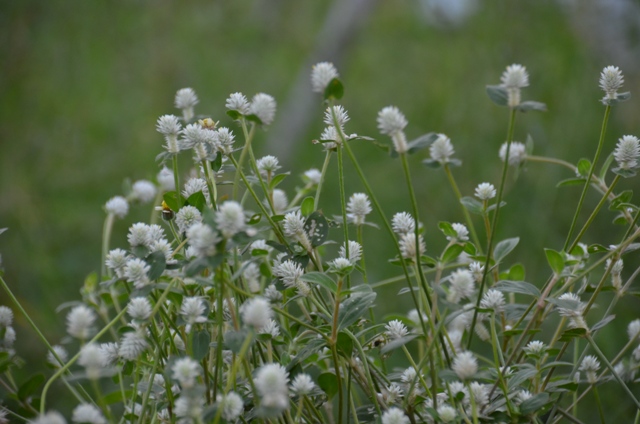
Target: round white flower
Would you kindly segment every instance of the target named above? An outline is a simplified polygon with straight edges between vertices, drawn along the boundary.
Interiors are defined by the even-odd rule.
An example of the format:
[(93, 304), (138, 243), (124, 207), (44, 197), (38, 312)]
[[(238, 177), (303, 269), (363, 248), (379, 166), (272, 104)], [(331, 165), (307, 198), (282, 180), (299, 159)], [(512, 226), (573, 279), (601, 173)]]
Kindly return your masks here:
[(615, 99), (617, 96), (617, 92), (622, 86), (624, 82), (624, 78), (619, 68), (615, 66), (608, 66), (603, 69), (600, 75), (599, 85), (602, 90), (605, 91), (606, 95), (605, 99)]
[(396, 407), (392, 407), (383, 413), (381, 418), (382, 424), (409, 424), (410, 422), (409, 418), (405, 415), (404, 411)]
[(105, 424), (108, 423), (107, 422), (101, 411), (95, 406), (87, 403), (79, 404), (73, 411), (72, 420), (75, 423)]
[(452, 366), (453, 370), (462, 381), (466, 380), (472, 377), (477, 373), (478, 369), (478, 364), (476, 359), (472, 352), (466, 351), (457, 355), (454, 360)]
[(162, 190), (166, 192), (175, 190), (175, 181), (173, 171), (166, 167), (163, 167), (157, 175), (156, 178)]
[(13, 319), (13, 312), (9, 307), (5, 306), (0, 306), (0, 326), (4, 327), (8, 327), (12, 325)]
[(183, 388), (193, 387), (195, 385), (196, 379), (200, 374), (200, 367), (198, 362), (189, 357), (185, 357), (176, 360), (172, 367), (172, 378), (178, 381)]
[(366, 215), (372, 211), (371, 205), (367, 195), (364, 193), (354, 193), (349, 199), (346, 209), (348, 214), (348, 218), (356, 225), (360, 225), (364, 224)]
[(638, 138), (632, 135), (625, 135), (619, 139), (619, 140), (614, 151), (614, 157), (617, 162), (619, 167), (626, 170), (632, 169), (638, 167), (638, 158), (640, 155), (640, 142)]
[(315, 92), (323, 93), (328, 85), (333, 79), (338, 77), (338, 73), (337, 70), (333, 64), (329, 62), (321, 62), (316, 64), (312, 67), (311, 78), (312, 89), (314, 93)]
[(415, 221), (413, 217), (409, 213), (405, 212), (399, 212), (394, 215), (392, 219), (392, 227), (394, 232), (401, 235), (414, 232), (415, 228)]
[(267, 364), (258, 369), (254, 382), (256, 388), (261, 397), (261, 404), (266, 407), (284, 410), (289, 406), (288, 387), (288, 373), (284, 367), (279, 364)]
[(404, 130), (408, 123), (405, 117), (397, 107), (393, 106), (388, 106), (380, 110), (377, 117), (378, 128), (381, 133), (387, 135), (391, 135)]
[(385, 325), (385, 333), (389, 339), (394, 340), (402, 338), (409, 334), (409, 332), (405, 325), (399, 320), (393, 320)]
[(225, 107), (230, 110), (235, 110), (241, 114), (246, 115), (249, 111), (249, 103), (246, 97), (240, 92), (230, 94), (226, 101)]
[(438, 134), (437, 138), (430, 146), (430, 155), (433, 160), (441, 163), (442, 164), (448, 163), (455, 152), (452, 144), (449, 138), (444, 134)]
[(506, 68), (501, 77), (501, 82), (504, 87), (508, 89), (515, 88), (519, 89), (520, 88), (527, 87), (529, 84), (528, 74), (525, 67), (521, 65), (517, 64), (512, 64)]
[(89, 338), (93, 332), (92, 327), (96, 319), (96, 316), (93, 310), (84, 305), (77, 305), (67, 315), (67, 331), (70, 335), (79, 339), (85, 340)]
[[(346, 122), (350, 119), (346, 110), (340, 105), (328, 107), (325, 112), (324, 123), (330, 126), (336, 126), (342, 128)], [(341, 141), (338, 136), (337, 142)]]
[(128, 202), (124, 197), (120, 196), (115, 196), (107, 201), (105, 205), (105, 209), (107, 213), (112, 214), (119, 218), (123, 218), (127, 215), (129, 208)]
[(478, 185), (475, 190), (475, 194), (479, 199), (484, 200), (488, 200), (496, 196), (496, 191), (495, 187), (491, 184), (486, 182)]
[[(509, 151), (509, 166), (517, 166), (521, 163), (526, 159), (526, 147), (523, 143), (517, 142), (512, 142)], [(504, 162), (506, 157), (507, 147), (507, 143), (503, 143), (500, 149), (499, 154), (500, 159)]]
[(132, 189), (133, 196), (138, 200), (143, 203), (147, 203), (152, 201), (155, 197), (157, 191), (155, 185), (151, 182), (147, 180), (138, 180), (133, 184)]
[(238, 202), (232, 201), (225, 201), (219, 208), (215, 216), (215, 220), (218, 226), (218, 229), (225, 238), (230, 238), (245, 229), (245, 218), (243, 208)]
[(252, 99), (249, 109), (249, 113), (257, 116), (261, 120), (262, 124), (266, 125), (270, 125), (273, 121), (275, 117), (276, 109), (276, 103), (275, 99), (271, 96), (267, 94), (261, 93), (257, 93)]
[(273, 312), (270, 305), (269, 301), (261, 297), (256, 297), (246, 301), (241, 307), (240, 310), (243, 322), (247, 325), (253, 327), (258, 331), (267, 325), (273, 316)]
[(136, 297), (131, 299), (127, 307), (127, 312), (133, 319), (142, 320), (146, 320), (150, 317), (152, 310), (151, 305), (149, 301), (146, 297)]
[(224, 395), (217, 395), (216, 401), (219, 407), (222, 411), (221, 417), (228, 421), (232, 422), (236, 420), (242, 413), (244, 408), (244, 404), (241, 396), (236, 393), (232, 391)]
[(148, 345), (144, 335), (140, 330), (135, 331), (131, 331), (124, 334), (119, 345), (119, 356), (126, 360), (133, 361), (137, 360), (140, 355), (147, 349)]
[(193, 108), (199, 101), (197, 96), (195, 92), (192, 88), (184, 88), (177, 91), (175, 98), (175, 107), (182, 110), (185, 121), (188, 121), (192, 119), (194, 115), (193, 112)]
[(309, 395), (315, 388), (315, 384), (312, 379), (309, 375), (304, 373), (299, 373), (301, 374), (297, 374), (291, 384), (291, 388), (293, 392), (299, 395)]

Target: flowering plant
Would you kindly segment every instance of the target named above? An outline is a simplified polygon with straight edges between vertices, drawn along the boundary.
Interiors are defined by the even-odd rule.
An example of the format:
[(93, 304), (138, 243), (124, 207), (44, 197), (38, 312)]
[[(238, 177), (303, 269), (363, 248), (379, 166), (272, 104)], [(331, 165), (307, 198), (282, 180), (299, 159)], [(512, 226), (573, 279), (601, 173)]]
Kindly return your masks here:
[[(452, 171), (459, 164), (452, 141), (444, 134), (429, 133), (411, 141), (404, 135), (409, 121), (395, 105), (383, 108), (376, 119), (379, 132), (390, 139), (389, 145), (347, 131), (349, 114), (339, 103), (345, 89), (333, 64), (323, 62), (312, 68), (312, 88), (323, 97), (325, 129), (316, 142), (326, 152), (322, 169), (307, 169), (293, 197), (277, 187), (287, 177), (275, 156), (254, 157), (252, 145), (256, 132), (274, 122), (277, 102), (264, 92), (249, 100), (241, 93), (231, 94), (225, 104), (234, 129), (194, 112), (199, 98), (190, 87), (177, 91), (175, 105), (183, 116), (165, 115), (157, 120), (157, 131), (165, 138), (164, 150), (157, 158), (162, 167), (155, 184), (145, 180), (134, 183), (130, 191), (105, 203), (102, 270), (86, 280), (80, 301), (69, 306), (66, 317), (67, 338), (53, 345), (31, 320), (2, 278), (0, 283), (48, 350), (47, 362), (55, 369), (48, 379), (38, 375), (18, 384), (11, 372), (22, 363), (14, 350), (13, 309), (0, 306), (0, 363), (3, 385), (10, 395), (0, 414), (0, 423), (16, 418), (42, 424), (67, 422), (47, 403), (52, 388), (62, 390), (78, 404), (70, 415), (72, 423), (143, 422), (217, 423), (226, 422), (345, 422), (399, 424), (423, 422), (582, 422), (584, 400), (594, 397), (602, 423), (607, 412), (599, 397), (599, 387), (612, 384), (640, 415), (640, 403), (631, 389), (640, 360), (640, 319), (627, 324), (629, 339), (612, 359), (601, 351), (596, 337), (614, 318), (613, 309), (628, 292), (639, 270), (623, 279), (623, 257), (637, 249), (639, 211), (628, 192), (615, 193), (619, 179), (635, 176), (640, 154), (639, 139), (624, 135), (597, 174), (595, 170), (603, 150), (606, 125), (614, 105), (629, 98), (629, 93), (617, 93), (624, 81), (619, 68), (605, 67), (599, 83), (605, 92), (603, 128), (593, 161), (582, 159), (575, 165), (561, 160), (533, 155), (531, 139), (525, 144), (513, 140), (517, 113), (546, 109), (541, 102), (522, 101), (521, 90), (529, 85), (529, 75), (522, 65), (507, 66), (500, 84), (486, 87), (490, 99), (509, 110), (508, 133), (498, 155), (503, 163), (500, 181), (479, 183), (473, 196), (462, 196)], [(563, 249), (544, 249), (550, 268), (548, 281), (526, 282), (523, 265), (507, 261), (520, 239), (495, 240), (509, 167), (520, 168), (528, 161), (548, 162), (569, 168), (576, 176), (562, 185), (582, 184), (582, 192)], [(448, 243), (441, 252), (430, 252), (425, 241), (438, 236), (432, 223), (422, 224), (407, 157), (429, 148), (425, 166), (443, 169), (456, 196), (464, 223), (437, 223)], [(389, 216), (377, 199), (349, 144), (354, 140), (370, 141), (400, 160), (412, 208)], [(397, 277), (377, 283), (367, 278), (365, 231), (387, 232), (398, 253), (389, 263), (400, 271)], [(585, 245), (581, 241), (606, 203), (627, 230), (617, 246)], [(384, 322), (375, 314), (376, 288), (394, 283), (411, 298), (412, 310)], [(126, 217), (131, 204), (152, 204), (155, 211), (149, 223), (133, 223), (128, 229), (128, 245), (112, 248), (110, 240), (115, 221)], [(341, 216), (325, 217), (320, 203), (328, 167), (336, 156)], [(365, 192), (346, 194), (344, 167), (354, 166)], [(580, 228), (578, 221), (589, 188), (600, 194), (600, 201)], [(194, 168), (188, 175), (178, 169), (178, 154), (192, 154)], [(603, 290), (615, 293), (609, 304), (597, 303)], [(405, 362), (402, 369), (390, 368), (390, 357)], [(606, 178), (615, 159), (613, 180)], [(369, 230), (374, 219), (381, 228)]]

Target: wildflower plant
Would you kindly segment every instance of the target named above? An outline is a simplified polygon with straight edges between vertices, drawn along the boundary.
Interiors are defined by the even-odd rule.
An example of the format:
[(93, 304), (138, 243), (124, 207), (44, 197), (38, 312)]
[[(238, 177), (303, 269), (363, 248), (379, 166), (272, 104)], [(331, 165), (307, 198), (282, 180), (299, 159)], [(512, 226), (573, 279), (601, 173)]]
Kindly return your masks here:
[[(632, 407), (624, 416), (639, 419), (640, 403), (633, 389), (640, 360), (640, 319), (627, 326), (628, 341), (606, 348), (616, 355), (602, 353), (600, 332), (613, 327), (615, 306), (630, 293), (639, 269), (628, 270), (640, 233), (637, 223), (640, 213), (628, 191), (615, 191), (620, 179), (635, 176), (640, 150), (637, 136), (622, 135), (598, 173), (594, 172), (605, 146), (606, 126), (613, 107), (630, 96), (617, 93), (625, 80), (617, 67), (607, 67), (602, 73), (604, 120), (594, 159), (572, 163), (533, 154), (533, 144), (514, 141), (516, 117), (521, 112), (546, 110), (543, 103), (523, 99), (523, 90), (535, 81), (523, 65), (508, 65), (498, 84), (486, 87), (490, 100), (508, 109), (506, 141), (494, 145), (500, 180), (474, 182), (474, 192), (462, 193), (452, 170), (461, 164), (459, 147), (446, 134), (433, 132), (410, 140), (411, 124), (397, 106), (385, 106), (369, 124), (381, 133), (381, 140), (349, 133), (350, 116), (340, 101), (345, 91), (336, 67), (324, 61), (314, 66), (310, 82), (326, 108), (320, 119), (327, 127), (311, 147), (324, 151), (325, 161), (304, 172), (294, 193), (279, 186), (289, 175), (274, 155), (256, 159), (252, 147), (256, 134), (276, 120), (277, 102), (264, 92), (250, 98), (236, 91), (224, 101), (228, 116), (197, 115), (198, 96), (192, 88), (179, 89), (174, 99), (178, 115), (166, 114), (158, 118), (158, 185), (143, 179), (107, 201), (100, 270), (87, 278), (78, 302), (65, 306), (67, 338), (48, 340), (1, 278), (0, 282), (15, 307), (0, 306), (0, 379), (10, 396), (0, 411), (0, 423), (12, 419), (41, 423), (67, 422), (50, 402), (52, 390), (61, 391), (76, 403), (69, 420), (79, 423), (152, 422), (208, 423), (263, 422), (455, 423), (580, 422), (590, 409), (583, 404), (594, 400), (603, 423), (607, 412), (598, 392), (604, 386), (627, 398)], [(583, 188), (564, 246), (518, 253), (519, 237), (496, 240), (508, 172), (533, 161), (564, 166), (575, 176), (559, 185), (580, 184)], [(385, 149), (403, 173), (411, 210), (399, 211), (379, 202), (350, 145), (357, 139)], [(431, 222), (418, 206), (412, 178), (416, 172), (444, 172), (452, 191), (452, 210), (458, 222)], [(22, 383), (14, 380), (14, 369), (23, 365), (15, 349), (14, 310), (31, 326), (48, 351), (45, 359), (53, 371), (47, 378), (37, 375)], [(617, 245), (582, 244), (604, 204), (617, 214), (613, 221), (627, 228)], [(396, 252), (387, 265), (397, 270), (397, 277), (381, 282), (371, 281), (365, 259), (372, 240), (392, 243)], [(410, 312), (382, 318), (376, 312), (377, 288), (391, 284), (411, 298)], [(510, 259), (517, 253), (546, 256), (549, 268), (548, 280), (526, 282), (524, 266)], [(128, 210), (153, 203), (150, 222), (126, 222)], [(344, 173), (351, 166), (360, 178), (362, 191), (346, 194)], [(588, 190), (601, 197), (585, 222), (579, 222)], [(441, 171), (410, 170), (408, 155), (424, 155), (423, 164)], [(337, 188), (324, 185), (333, 158), (337, 161)], [(324, 205), (321, 194), (329, 189), (339, 191), (339, 205)], [(125, 245), (111, 246), (111, 233), (116, 230), (128, 233)], [(192, 170), (178, 168), (179, 154), (193, 158)], [(323, 210), (340, 209), (339, 216), (328, 217)], [(435, 240), (446, 244), (440, 252), (433, 248)], [(600, 296), (605, 290), (615, 293), (612, 298)]]

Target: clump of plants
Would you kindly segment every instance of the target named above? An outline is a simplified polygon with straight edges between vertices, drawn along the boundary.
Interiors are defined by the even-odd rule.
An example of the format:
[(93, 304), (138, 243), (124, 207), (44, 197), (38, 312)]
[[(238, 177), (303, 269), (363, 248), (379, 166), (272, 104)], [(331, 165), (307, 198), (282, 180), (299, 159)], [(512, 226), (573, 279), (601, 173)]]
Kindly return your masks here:
[[(137, 180), (125, 194), (106, 201), (101, 270), (87, 278), (78, 301), (64, 305), (67, 338), (48, 341), (1, 278), (0, 282), (13, 303), (0, 307), (0, 381), (7, 395), (0, 413), (0, 422), (66, 423), (65, 418), (50, 401), (53, 390), (78, 404), (67, 417), (72, 423), (386, 423), (513, 423), (606, 422), (612, 407), (600, 401), (600, 390), (614, 390), (634, 407), (622, 415), (638, 423), (640, 403), (632, 390), (640, 361), (640, 319), (625, 324), (614, 320), (616, 305), (629, 293), (640, 268), (624, 273), (624, 259), (639, 247), (638, 207), (631, 202), (631, 192), (615, 190), (621, 179), (635, 177), (640, 149), (638, 137), (621, 135), (613, 151), (605, 145), (607, 123), (612, 110), (630, 94), (620, 92), (624, 80), (619, 68), (607, 66), (600, 75), (604, 109), (602, 129), (593, 160), (581, 159), (576, 164), (533, 154), (533, 143), (513, 140), (518, 113), (545, 110), (543, 103), (522, 100), (521, 92), (530, 82), (524, 66), (508, 65), (499, 84), (486, 87), (490, 100), (505, 108), (506, 142), (496, 149), (503, 166), (499, 181), (478, 183), (474, 193), (460, 193), (453, 173), (458, 161), (452, 141), (444, 134), (430, 133), (409, 141), (404, 132), (409, 122), (396, 106), (383, 107), (376, 118), (380, 139), (349, 133), (349, 113), (339, 103), (345, 89), (334, 66), (325, 62), (315, 65), (311, 75), (312, 89), (326, 105), (322, 118), (326, 127), (312, 147), (324, 152), (324, 162), (302, 173), (295, 192), (285, 192), (280, 185), (289, 175), (274, 156), (255, 157), (252, 144), (257, 133), (274, 121), (276, 100), (259, 92), (250, 100), (241, 93), (232, 93), (226, 101), (227, 116), (196, 116), (197, 95), (190, 87), (178, 91), (174, 101), (182, 116), (161, 115), (155, 127), (164, 140), (157, 183)], [(524, 268), (514, 257), (519, 238), (496, 239), (507, 174), (529, 160), (567, 167), (575, 176), (560, 183), (583, 187), (564, 245), (541, 252), (518, 249), (521, 255), (547, 255), (548, 279), (526, 282)], [(390, 152), (390, 165), (403, 168), (411, 209), (405, 212), (379, 202), (351, 147), (352, 142), (369, 143)], [(416, 198), (411, 175), (434, 171), (409, 169), (408, 155), (428, 155), (423, 164), (445, 172), (454, 194), (451, 207), (463, 222), (423, 222)], [(22, 382), (13, 378), (16, 367), (27, 367), (14, 350), (13, 311), (24, 316), (41, 342), (46, 346), (50, 375), (36, 374)], [(618, 244), (607, 246), (581, 243), (604, 205), (617, 214), (613, 223), (627, 227)], [(379, 282), (368, 277), (368, 245), (364, 241), (395, 245), (396, 254), (387, 265), (397, 271), (397, 277)], [(412, 304), (385, 321), (376, 312), (377, 288), (393, 284)], [(126, 218), (130, 207), (150, 207), (150, 222), (130, 223), (126, 245), (112, 246), (111, 237), (115, 222)], [(617, 326), (627, 326), (628, 340), (618, 340), (614, 357), (602, 354), (598, 335)], [(351, 166), (360, 178), (362, 192), (346, 193), (343, 170)], [(578, 219), (589, 191), (601, 198), (585, 222)], [(337, 161), (338, 187), (324, 184), (332, 161)], [(340, 206), (322, 204), (329, 190), (339, 190)], [(178, 168), (178, 155), (193, 156), (192, 170)], [(447, 239), (443, 251), (430, 250), (430, 239)], [(596, 404), (598, 418), (584, 416), (585, 403)], [(340, 209), (340, 216), (326, 216), (322, 211)], [(615, 295), (603, 300), (605, 290)]]

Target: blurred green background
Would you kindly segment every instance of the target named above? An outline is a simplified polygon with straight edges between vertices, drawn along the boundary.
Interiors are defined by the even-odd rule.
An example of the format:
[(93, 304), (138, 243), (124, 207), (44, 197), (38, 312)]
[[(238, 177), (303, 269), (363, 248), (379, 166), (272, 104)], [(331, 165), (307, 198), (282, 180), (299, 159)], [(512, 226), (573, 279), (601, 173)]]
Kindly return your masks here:
[[(282, 186), (291, 190), (299, 181), (297, 174), (323, 163), (321, 148), (310, 143), (323, 130), (320, 98), (310, 92), (309, 75), (311, 64), (323, 60), (336, 62), (346, 89), (343, 103), (351, 117), (346, 131), (387, 140), (377, 132), (375, 118), (380, 108), (393, 103), (407, 115), (410, 139), (432, 130), (449, 134), (463, 166), (453, 170), (463, 195), (471, 195), (478, 182), (498, 182), (501, 164), (496, 154), (505, 137), (508, 113), (490, 102), (483, 87), (497, 83), (506, 65), (519, 62), (529, 69), (531, 86), (524, 91), (524, 98), (546, 102), (549, 111), (518, 115), (515, 139), (524, 141), (529, 133), (535, 141), (535, 154), (561, 158), (574, 163), (581, 157), (593, 157), (604, 109), (597, 83), (600, 70), (608, 64), (620, 65), (633, 98), (613, 110), (603, 153), (609, 154), (622, 134), (640, 134), (638, 82), (640, 69), (638, 7), (633, 1), (478, 1), (464, 0), (234, 1), (21, 1), (2, 2), (0, 6), (0, 194), (0, 226), (10, 230), (0, 236), (0, 252), (8, 283), (54, 343), (64, 335), (63, 316), (54, 312), (57, 304), (76, 299), (85, 275), (99, 269), (103, 203), (121, 192), (124, 179), (155, 179), (162, 138), (154, 129), (157, 116), (174, 112), (173, 97), (178, 88), (193, 87), (201, 99), (195, 113), (208, 115), (239, 132), (224, 112), (224, 101), (230, 92), (268, 92), (280, 103), (274, 126), (256, 136), (257, 155), (275, 152), (292, 175)], [(561, 249), (580, 189), (573, 187), (555, 189), (556, 182), (572, 176), (568, 170), (532, 162), (509, 185), (498, 238), (520, 236), (520, 245), (509, 259), (526, 264), (527, 280), (541, 287), (549, 273), (542, 248)], [(436, 256), (446, 241), (437, 228), (438, 221), (462, 222), (463, 217), (442, 171), (422, 167), (427, 151), (411, 158), (414, 183), (418, 193), (429, 253)], [(400, 164), (369, 143), (359, 142), (353, 146), (388, 214), (410, 209)], [(396, 275), (398, 270), (385, 264), (394, 254), (386, 233), (368, 227), (365, 234), (370, 282)], [(585, 241), (607, 245), (618, 242), (625, 228), (611, 227), (612, 212), (603, 211)], [(130, 223), (149, 218), (149, 207), (138, 207), (116, 225), (113, 246), (122, 246)], [(323, 200), (326, 214), (339, 214), (335, 162)], [(18, 350), (28, 348), (34, 337), (22, 318), (17, 316)], [(351, 166), (347, 166), (347, 192), (364, 191)], [(397, 302), (381, 302), (380, 315), (410, 307), (399, 297)], [(628, 317), (617, 320), (620, 332), (637, 312), (638, 302), (625, 300)], [(599, 198), (591, 191), (581, 223)], [(606, 353), (613, 354), (621, 341), (603, 344)], [(382, 293), (392, 299), (400, 287), (392, 286)], [(619, 189), (637, 187), (634, 179), (622, 182)], [(624, 276), (634, 269), (635, 254), (626, 265)], [(35, 344), (31, 354), (42, 357), (45, 349)], [(9, 304), (5, 294), (0, 292), (0, 304)]]

